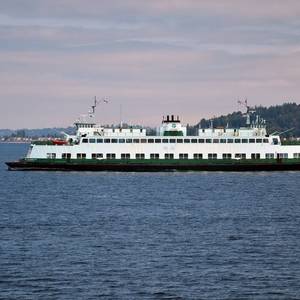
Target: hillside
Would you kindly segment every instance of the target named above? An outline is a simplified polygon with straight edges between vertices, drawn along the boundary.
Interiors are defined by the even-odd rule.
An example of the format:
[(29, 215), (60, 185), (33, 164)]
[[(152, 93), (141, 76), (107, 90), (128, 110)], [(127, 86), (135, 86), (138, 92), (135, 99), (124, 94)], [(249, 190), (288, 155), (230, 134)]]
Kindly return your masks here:
[[(293, 130), (282, 135), (285, 137), (300, 137), (300, 104), (292, 103), (286, 103), (282, 105), (267, 107), (259, 106), (255, 107), (256, 111), (262, 118), (266, 120), (268, 132), (272, 133), (276, 131), (281, 132), (294, 128)], [(214, 127), (225, 127), (227, 126), (236, 128), (245, 126), (246, 119), (243, 115), (243, 113), (239, 111), (227, 115), (223, 115), (214, 119)], [(191, 132), (196, 130), (200, 125), (202, 128), (206, 128), (210, 126), (210, 120), (206, 119), (202, 119), (197, 125), (190, 128), (189, 129)]]

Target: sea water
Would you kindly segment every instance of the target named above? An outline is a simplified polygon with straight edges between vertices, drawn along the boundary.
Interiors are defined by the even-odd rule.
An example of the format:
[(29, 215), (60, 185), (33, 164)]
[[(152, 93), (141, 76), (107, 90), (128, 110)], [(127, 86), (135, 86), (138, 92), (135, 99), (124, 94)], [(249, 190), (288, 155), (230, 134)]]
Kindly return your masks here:
[(33, 172), (7, 171), (4, 161), (17, 159), (25, 154), (29, 145), (0, 144), (0, 299), (300, 299), (300, 172), (199, 173), (195, 172), (151, 173)]

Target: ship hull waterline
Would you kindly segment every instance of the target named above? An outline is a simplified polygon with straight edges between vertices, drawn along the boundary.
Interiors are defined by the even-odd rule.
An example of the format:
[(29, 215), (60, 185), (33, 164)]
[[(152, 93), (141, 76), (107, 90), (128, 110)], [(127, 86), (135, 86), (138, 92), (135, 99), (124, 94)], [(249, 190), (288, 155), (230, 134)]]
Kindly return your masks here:
[(82, 162), (73, 162), (59, 161), (51, 162), (48, 160), (45, 161), (41, 160), (37, 161), (19, 160), (20, 161), (6, 162), (8, 170), (15, 171), (101, 171), (134, 172), (149, 172), (172, 171), (229, 171), (233, 172), (256, 171), (300, 171), (300, 160), (291, 162), (290, 160), (284, 161), (285, 160), (263, 161), (264, 162), (258, 161), (247, 160), (241, 161), (223, 161), (213, 160), (197, 162), (183, 161), (142, 161), (137, 162), (133, 161), (102, 161), (90, 162), (86, 161)]

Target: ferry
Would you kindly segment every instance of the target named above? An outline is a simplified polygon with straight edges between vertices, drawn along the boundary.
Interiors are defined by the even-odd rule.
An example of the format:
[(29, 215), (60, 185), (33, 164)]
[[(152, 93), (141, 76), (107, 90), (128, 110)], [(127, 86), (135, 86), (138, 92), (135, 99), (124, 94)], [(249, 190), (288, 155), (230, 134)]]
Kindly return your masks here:
[(32, 142), (25, 158), (11, 162), (6, 162), (9, 170), (96, 171), (212, 171), (267, 171), (300, 170), (300, 145), (282, 145), (279, 133), (268, 134), (266, 128), (266, 122), (251, 108), (245, 103), (247, 109), (245, 127), (237, 128), (215, 128), (212, 121), (210, 128), (198, 128), (197, 135), (187, 135), (187, 127), (182, 124), (178, 116), (170, 115), (163, 119), (161, 124), (157, 129), (156, 135), (148, 135), (146, 128), (126, 128), (121, 124), (117, 127), (107, 127), (95, 124), (95, 109), (99, 102), (96, 97), (88, 115), (80, 118), (74, 124), (77, 132), (73, 135), (64, 134), (64, 139), (41, 142)]

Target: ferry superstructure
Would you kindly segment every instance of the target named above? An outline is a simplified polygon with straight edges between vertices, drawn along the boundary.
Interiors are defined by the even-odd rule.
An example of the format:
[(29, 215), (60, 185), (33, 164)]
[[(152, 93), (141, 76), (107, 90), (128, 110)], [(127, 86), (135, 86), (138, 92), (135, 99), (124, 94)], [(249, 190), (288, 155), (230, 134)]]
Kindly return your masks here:
[(107, 128), (94, 123), (96, 100), (88, 119), (82, 118), (75, 122), (76, 134), (72, 135), (65, 135), (65, 139), (48, 143), (32, 143), (26, 157), (16, 162), (7, 162), (9, 169), (14, 170), (87, 170), (98, 171), (105, 170), (128, 171), (192, 170), (228, 170), (232, 171), (263, 170), (300, 170), (300, 145), (282, 145), (279, 134), (267, 134), (265, 121), (255, 114), (253, 110), (247, 107), (247, 126), (242, 128), (214, 128), (213, 124), (208, 128), (199, 128), (197, 135), (187, 136), (187, 127), (182, 124), (179, 118), (173, 115), (165, 117), (155, 136), (147, 135), (146, 129), (128, 128)]

